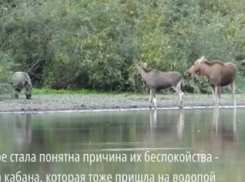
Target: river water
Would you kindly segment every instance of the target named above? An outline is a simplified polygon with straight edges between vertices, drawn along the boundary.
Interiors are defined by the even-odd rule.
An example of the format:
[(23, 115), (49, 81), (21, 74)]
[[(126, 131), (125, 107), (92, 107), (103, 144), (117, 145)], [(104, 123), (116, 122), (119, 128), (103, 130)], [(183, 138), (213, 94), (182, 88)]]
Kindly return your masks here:
[(220, 182), (243, 182), (245, 178), (245, 113), (243, 108), (235, 109), (199, 109), (177, 110), (139, 111), (71, 113), (13, 114), (0, 114), (0, 172), (2, 181), (10, 180), (11, 174), (22, 178), (33, 175), (39, 176), (39, 181), (58, 181), (59, 177), (64, 178), (60, 181), (65, 181), (68, 177), (74, 181), (79, 175), (80, 181), (135, 181), (139, 179), (144, 181), (178, 181), (197, 179), (204, 181), (213, 180)]

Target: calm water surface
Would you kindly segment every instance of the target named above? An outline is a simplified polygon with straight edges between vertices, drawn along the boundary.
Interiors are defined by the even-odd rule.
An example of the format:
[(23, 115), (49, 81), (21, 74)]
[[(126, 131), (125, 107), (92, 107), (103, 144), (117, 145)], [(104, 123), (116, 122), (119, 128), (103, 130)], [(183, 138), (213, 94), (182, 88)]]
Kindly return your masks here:
[[(15, 174), (20, 171), (24, 174), (39, 174), (41, 179), (45, 182), (47, 174), (86, 174), (86, 181), (90, 181), (87, 174), (110, 174), (114, 177), (118, 174), (153, 174), (155, 177), (155, 181), (158, 181), (158, 175), (169, 175), (171, 182), (173, 175), (200, 174), (208, 174), (215, 173), (216, 182), (244, 182), (245, 176), (245, 109), (241, 108), (236, 109), (204, 109), (180, 110), (137, 111), (82, 113), (22, 114), (4, 114), (0, 115), (0, 155), (6, 154), (9, 159), (5, 162), (0, 160), (0, 172), (2, 179), (5, 174)], [(212, 154), (212, 162), (180, 162), (161, 161), (154, 159), (150, 161), (146, 161), (144, 157), (147, 151), (152, 156), (163, 156), (159, 154), (167, 154), (167, 156), (178, 156), (175, 154), (187, 154), (187, 150), (193, 154)], [(80, 158), (80, 162), (42, 162), (38, 160), (40, 154), (79, 154)], [(84, 154), (89, 154), (93, 157), (97, 154), (116, 156), (125, 156), (124, 162), (116, 161), (108, 161), (104, 160), (90, 163), (83, 158)], [(24, 162), (17, 161), (11, 163), (10, 158), (11, 154), (33, 154), (37, 157), (36, 161)], [(138, 160), (130, 161), (132, 155), (139, 156)]]

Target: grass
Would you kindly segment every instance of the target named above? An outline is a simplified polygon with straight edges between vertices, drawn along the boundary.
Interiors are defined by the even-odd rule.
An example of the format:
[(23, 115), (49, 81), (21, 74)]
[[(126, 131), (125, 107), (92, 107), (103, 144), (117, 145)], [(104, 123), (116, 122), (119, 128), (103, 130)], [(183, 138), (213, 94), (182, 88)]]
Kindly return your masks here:
[(145, 93), (140, 93), (126, 92), (106, 91), (100, 91), (84, 89), (78, 90), (58, 89), (60, 90), (45, 88), (40, 89), (38, 88), (33, 88), (32, 91), (33, 94), (37, 95), (41, 95), (56, 94), (79, 94), (83, 95), (94, 94), (114, 94), (133, 95), (141, 95)]
[[(84, 89), (79, 90), (75, 90), (61, 89), (60, 90), (45, 88), (40, 89), (36, 88), (33, 88), (33, 90), (32, 94), (35, 95), (63, 95), (94, 95), (92, 94), (101, 95), (120, 95), (125, 97), (132, 96), (141, 96), (145, 95), (149, 96), (149, 93), (147, 92), (121, 92), (111, 91), (113, 92), (107, 91), (99, 91)], [(175, 98), (176, 94), (175, 92), (167, 91), (162, 91), (157, 93), (158, 97), (162, 97), (162, 96), (166, 97), (170, 96), (170, 97), (174, 96)], [(200, 95), (200, 94), (192, 93), (185, 93), (187, 94), (196, 95)], [(201, 94), (202, 95), (207, 95), (205, 94)], [(24, 90), (23, 91), (24, 93)]]
[[(127, 92), (105, 91), (100, 91), (84, 89), (78, 90), (60, 89), (59, 90), (55, 89), (45, 88), (33, 88), (32, 90), (32, 94), (35, 95), (50, 95), (55, 94), (53, 95), (62, 94), (70, 94), (68, 95), (77, 94), (81, 95), (98, 94), (103, 94), (107, 95), (110, 94), (114, 94), (118, 95), (122, 94), (126, 96), (129, 95), (141, 95), (146, 93), (139, 93)], [(9, 84), (0, 84), (0, 95), (10, 93), (12, 90), (12, 86), (11, 88)], [(21, 92), (22, 93), (26, 92), (25, 91), (24, 88)]]
[(40, 95), (55, 94), (80, 94), (84, 95), (89, 94), (106, 94), (105, 92), (101, 92), (92, 90), (87, 90), (85, 89), (73, 91), (73, 90), (62, 89), (58, 90), (54, 89), (42, 88), (44, 89), (33, 88), (32, 93), (36, 95)]
[[(83, 95), (95, 94), (98, 95), (117, 95), (130, 96), (134, 95), (137, 96), (145, 95), (149, 95), (149, 93), (143, 92), (128, 92), (106, 91), (100, 91), (84, 89), (79, 90), (75, 90), (61, 89), (60, 90), (45, 88), (40, 89), (36, 88), (33, 88), (32, 93), (34, 95), (53, 95), (61, 94), (73, 95), (71, 94), (78, 95), (76, 94)], [(171, 92), (170, 92), (166, 91), (165, 94), (176, 94)], [(164, 94), (162, 93), (157, 93), (160, 94)]]
[[(79, 90), (75, 90), (61, 89), (59, 90), (47, 88), (38, 89), (40, 88), (33, 88), (33, 90), (32, 94), (35, 95), (46, 95), (69, 94), (69, 95), (76, 94), (83, 95), (96, 94), (109, 95), (107, 94), (113, 95), (111, 94), (128, 96), (133, 95), (149, 95), (149, 93), (145, 92), (121, 92), (111, 91), (113, 92), (107, 91), (100, 91), (84, 89)], [(9, 92), (10, 94), (10, 90), (7, 86), (3, 85), (0, 88), (0, 94), (5, 94), (3, 93)], [(170, 91), (163, 91), (157, 94), (159, 94), (159, 95), (163, 94), (164, 95), (171, 95), (176, 94)], [(238, 90), (237, 88), (236, 93), (237, 94), (244, 94), (243, 90)], [(229, 94), (231, 93), (230, 89), (228, 92), (226, 91), (221, 94)], [(196, 94), (193, 93), (195, 96)], [(21, 91), (24, 92), (24, 90)], [(187, 93), (190, 94), (192, 94), (191, 93)], [(211, 94), (210, 92), (209, 94)], [(198, 93), (197, 95), (199, 95)]]

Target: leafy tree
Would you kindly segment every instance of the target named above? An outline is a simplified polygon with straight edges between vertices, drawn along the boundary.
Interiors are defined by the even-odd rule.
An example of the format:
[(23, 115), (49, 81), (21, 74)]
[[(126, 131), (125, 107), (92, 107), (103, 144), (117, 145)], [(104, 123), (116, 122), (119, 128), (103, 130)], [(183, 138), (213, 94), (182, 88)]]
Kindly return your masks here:
[(185, 77), (184, 90), (192, 92), (207, 92), (209, 89), (206, 82), (200, 77), (193, 78), (186, 77), (185, 73), (195, 60), (203, 55), (210, 59), (218, 59), (225, 62), (230, 61), (234, 62), (238, 68), (238, 88), (244, 88), (245, 61), (244, 48), (245, 33), (243, 25), (245, 21), (245, 12), (242, 0), (231, 1), (227, 0), (208, 1), (202, 0), (163, 1), (157, 0), (102, 0), (78, 1), (66, 0), (62, 1), (48, 0), (43, 1), (21, 0), (19, 1), (2, 1), (0, 8), (0, 37), (1, 45), (0, 49), (1, 69), (6, 71), (0, 77), (7, 78), (10, 73), (17, 70), (25, 71), (29, 73), (36, 87), (42, 87), (74, 89), (86, 88), (91, 89), (113, 91), (139, 91), (143, 89), (140, 79), (137, 75), (134, 63), (147, 61), (150, 66), (163, 71), (175, 70), (181, 72)]

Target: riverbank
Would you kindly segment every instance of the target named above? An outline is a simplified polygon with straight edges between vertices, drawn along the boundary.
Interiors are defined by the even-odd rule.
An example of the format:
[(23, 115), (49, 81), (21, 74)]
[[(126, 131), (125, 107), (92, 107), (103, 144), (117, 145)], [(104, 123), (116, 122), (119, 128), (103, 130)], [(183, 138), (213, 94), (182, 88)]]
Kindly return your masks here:
[[(119, 109), (142, 108), (149, 108), (149, 94), (143, 94), (139, 95), (133, 94), (107, 94), (59, 94), (33, 95), (32, 100), (26, 100), (25, 95), (21, 94), (19, 99), (13, 99), (9, 96), (0, 96), (0, 112), (4, 112), (33, 111), (51, 111), (74, 110), (80, 110), (103, 109)], [(209, 106), (213, 105), (212, 94), (191, 94), (185, 93), (184, 107)], [(171, 94), (163, 95), (157, 95), (157, 104), (159, 108), (168, 107), (174, 107), (178, 106), (178, 101), (179, 97), (175, 94)], [(233, 106), (233, 103), (231, 94), (222, 94), (220, 101), (220, 106)], [(245, 105), (245, 94), (237, 94), (236, 97), (237, 105)]]

